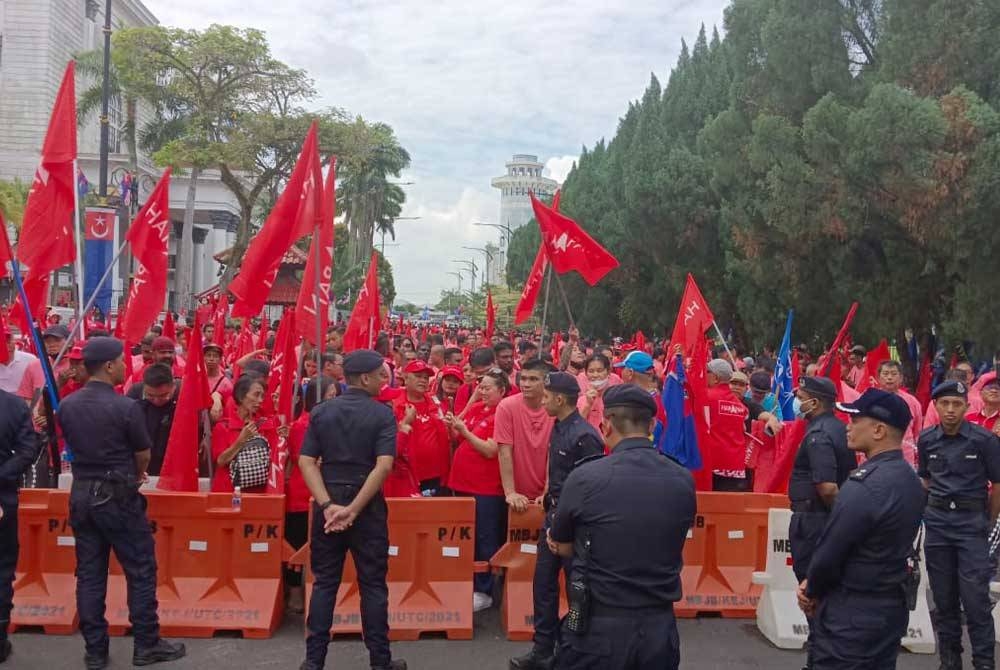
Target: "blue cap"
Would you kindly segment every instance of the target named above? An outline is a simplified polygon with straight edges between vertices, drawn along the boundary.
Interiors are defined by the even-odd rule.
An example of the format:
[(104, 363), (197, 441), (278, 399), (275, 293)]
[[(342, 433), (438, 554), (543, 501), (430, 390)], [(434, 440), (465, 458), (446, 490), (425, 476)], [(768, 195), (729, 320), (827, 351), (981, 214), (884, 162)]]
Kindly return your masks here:
[(555, 393), (574, 396), (579, 395), (580, 391), (579, 383), (574, 375), (564, 372), (551, 372), (546, 376), (544, 385), (545, 389)]
[(912, 419), (912, 415), (906, 402), (898, 395), (878, 389), (869, 389), (852, 403), (836, 403), (837, 409), (849, 415), (861, 417), (868, 417), (887, 424), (902, 431), (906, 431)]
[(964, 399), (968, 399), (968, 388), (963, 382), (956, 380), (949, 380), (941, 383), (932, 390), (932, 399), (935, 400), (941, 397), (950, 396)]
[(345, 375), (357, 375), (370, 373), (379, 368), (385, 363), (384, 358), (378, 353), (372, 350), (364, 349), (359, 349), (351, 352), (344, 356), (343, 368)]
[(835, 400), (837, 396), (837, 390), (833, 382), (828, 377), (812, 376), (803, 376), (800, 380), (798, 388), (803, 391), (814, 397), (824, 397)]
[(616, 407), (629, 407), (645, 409), (655, 416), (657, 410), (657, 404), (650, 394), (634, 384), (620, 384), (609, 387), (604, 393), (603, 398), (605, 409)]
[(650, 355), (641, 351), (633, 351), (628, 353), (621, 362), (614, 364), (614, 368), (627, 368), (636, 372), (642, 373), (646, 373), (654, 367), (654, 361)]

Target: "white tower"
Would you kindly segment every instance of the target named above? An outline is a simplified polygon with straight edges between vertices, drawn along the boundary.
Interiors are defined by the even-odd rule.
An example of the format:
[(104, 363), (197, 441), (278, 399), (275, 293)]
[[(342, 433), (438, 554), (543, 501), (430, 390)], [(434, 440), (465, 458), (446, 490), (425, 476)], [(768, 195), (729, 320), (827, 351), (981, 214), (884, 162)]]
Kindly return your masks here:
[[(542, 176), (543, 164), (539, 162), (537, 155), (515, 154), (510, 161), (506, 163), (506, 175), (491, 179), (491, 186), (501, 191), (500, 225), (512, 231), (526, 224), (534, 218), (529, 196), (529, 190), (541, 199), (551, 198), (560, 185), (554, 180)], [(506, 264), (506, 250), (510, 240), (506, 229), (502, 238), (501, 250), (496, 267), (498, 277), (505, 274)]]

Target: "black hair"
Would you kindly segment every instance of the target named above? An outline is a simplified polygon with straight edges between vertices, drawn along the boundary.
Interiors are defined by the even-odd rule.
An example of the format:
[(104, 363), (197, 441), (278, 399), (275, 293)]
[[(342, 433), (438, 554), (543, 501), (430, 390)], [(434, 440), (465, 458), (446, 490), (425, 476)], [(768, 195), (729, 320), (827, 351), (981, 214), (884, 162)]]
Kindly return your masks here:
[(514, 348), (513, 344), (508, 341), (502, 341), (493, 346), (493, 350), (495, 355), (499, 355), (500, 353), (505, 351), (509, 351), (513, 352)]
[(172, 369), (168, 366), (164, 364), (151, 364), (144, 370), (142, 380), (144, 385), (152, 387), (162, 386), (168, 384), (172, 384), (174, 380)]
[(584, 361), (584, 370), (588, 369), (591, 363), (596, 362), (600, 362), (606, 370), (611, 371), (611, 362), (608, 357), (601, 353), (595, 353)]
[(495, 363), (495, 355), (493, 349), (489, 347), (481, 347), (473, 351), (470, 355), (470, 365), (473, 367), (482, 367)]
[(543, 373), (547, 373), (552, 371), (552, 367), (551, 364), (542, 358), (532, 357), (521, 366), (521, 371), (539, 371)]
[(902, 372), (902, 366), (898, 361), (889, 359), (891, 360), (885, 360), (880, 362), (877, 370), (880, 374), (885, 367), (893, 368)]
[(443, 354), (446, 361), (451, 357), (455, 355), (463, 356), (463, 353), (461, 349), (456, 347), (450, 347), (445, 349), (444, 354)]
[(380, 333), (377, 338), (374, 347), (375, 351), (384, 357), (388, 356), (390, 339), (388, 335), (384, 333)]
[(269, 374), (270, 370), (270, 366), (267, 361), (256, 359), (254, 359), (247, 362), (242, 368), (242, 372), (244, 375), (251, 374), (261, 378), (266, 378)]
[(233, 400), (240, 405), (255, 384), (259, 385), (264, 389), (264, 380), (259, 376), (252, 374), (248, 375), (244, 374), (235, 382), (233, 390)]
[(309, 412), (318, 404), (317, 399), (317, 386), (319, 387), (320, 403), (323, 400), (331, 387), (335, 387), (337, 395), (340, 395), (340, 386), (332, 377), (320, 375), (311, 380), (307, 386), (304, 395), (304, 411)]
[(628, 406), (622, 406), (605, 409), (605, 417), (609, 419), (616, 431), (622, 435), (648, 433), (650, 423), (654, 414), (647, 408)]
[(483, 376), (488, 377), (495, 381), (501, 389), (503, 394), (506, 395), (510, 390), (510, 381), (506, 373), (504, 373), (496, 369), (492, 369)]

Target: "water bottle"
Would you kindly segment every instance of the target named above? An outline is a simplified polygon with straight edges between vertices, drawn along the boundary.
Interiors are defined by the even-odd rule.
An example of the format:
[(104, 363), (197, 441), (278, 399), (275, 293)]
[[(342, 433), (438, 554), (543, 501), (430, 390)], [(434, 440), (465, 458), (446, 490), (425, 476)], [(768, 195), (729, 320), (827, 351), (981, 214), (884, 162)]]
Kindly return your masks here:
[(62, 452), (60, 458), (60, 472), (64, 474), (68, 474), (71, 472), (72, 454), (67, 446)]
[(235, 485), (232, 500), (232, 509), (237, 512), (241, 510), (242, 501), (241, 494), (241, 487)]

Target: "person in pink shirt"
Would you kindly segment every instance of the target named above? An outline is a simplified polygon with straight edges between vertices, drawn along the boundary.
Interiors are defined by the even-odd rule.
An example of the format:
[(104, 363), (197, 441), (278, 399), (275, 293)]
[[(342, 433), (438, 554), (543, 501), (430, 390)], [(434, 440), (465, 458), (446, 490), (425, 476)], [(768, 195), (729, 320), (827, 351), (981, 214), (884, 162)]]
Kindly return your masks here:
[(848, 384), (851, 388), (856, 388), (858, 384), (864, 377), (866, 370), (865, 363), (866, 349), (860, 345), (855, 345), (850, 350), (848, 357), (849, 367), (843, 371), (842, 380)]
[(982, 426), (996, 434), (1000, 434), (1000, 423), (997, 419), (1000, 415), (1000, 380), (994, 376), (981, 389), (981, 404), (979, 410), (970, 410), (965, 417), (972, 423)]
[(215, 343), (210, 342), (203, 345), (205, 367), (208, 379), (210, 392), (214, 394), (219, 393), (222, 403), (233, 396), (233, 383), (230, 378), (226, 376), (221, 364), (223, 353), (222, 347)]
[(915, 469), (917, 466), (917, 455), (916, 444), (920, 434), (923, 423), (923, 414), (920, 402), (912, 395), (901, 388), (903, 380), (901, 365), (898, 361), (890, 360), (881, 363), (878, 369), (878, 375), (879, 387), (883, 390), (900, 396), (907, 404), (910, 410), (912, 418), (910, 425), (904, 434), (902, 448), (904, 457)]
[[(983, 401), (981, 394), (981, 388), (972, 387), (974, 375), (972, 365), (966, 361), (959, 361), (946, 375), (945, 379), (962, 382), (968, 389), (968, 395), (969, 413), (976, 412), (982, 409)], [(940, 420), (935, 404), (931, 402), (928, 407), (922, 425), (924, 429), (938, 425)]]
[(494, 432), (494, 439), (498, 446), (501, 479), (507, 504), (517, 511), (524, 511), (531, 502), (540, 502), (546, 487), (549, 442), (554, 420), (546, 411), (542, 403), (545, 377), (552, 370), (549, 364), (537, 358), (529, 361), (520, 371), (521, 393), (504, 398), (497, 407)]
[(593, 426), (599, 430), (603, 419), (603, 412), (604, 408), (603, 397), (605, 391), (612, 386), (622, 383), (621, 377), (611, 371), (611, 362), (605, 355), (598, 353), (591, 356), (585, 363), (585, 370), (577, 378), (581, 391), (577, 405), (581, 415)]

